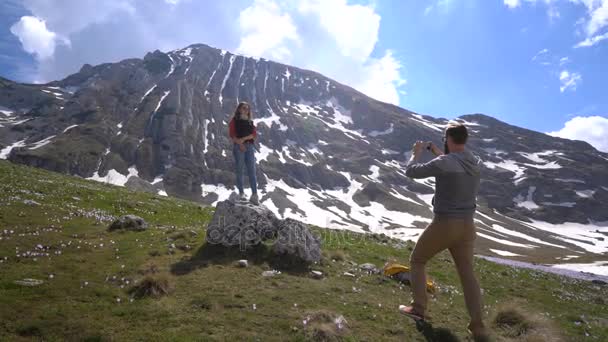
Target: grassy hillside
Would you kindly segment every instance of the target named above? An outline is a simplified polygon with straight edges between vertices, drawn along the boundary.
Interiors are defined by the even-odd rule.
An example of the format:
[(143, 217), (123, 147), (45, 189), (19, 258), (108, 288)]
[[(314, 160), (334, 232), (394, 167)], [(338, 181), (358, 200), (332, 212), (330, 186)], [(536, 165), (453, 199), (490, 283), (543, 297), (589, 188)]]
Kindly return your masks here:
[[(359, 270), (355, 264), (373, 263), (380, 267), (389, 259), (406, 263), (413, 245), (380, 237), (317, 229), (323, 237), (324, 260), (311, 268), (323, 272), (323, 279), (314, 279), (308, 271), (283, 269), (281, 274), (265, 278), (261, 273), (276, 267), (268, 247), (262, 246), (244, 255), (204, 246), (205, 225), (210, 219), (213, 210), (191, 202), (137, 192), (0, 161), (0, 319), (0, 341), (57, 340), (119, 341), (126, 340), (256, 340), (263, 341), (343, 339), (350, 341), (425, 341), (412, 322), (396, 313), (397, 306), (410, 301), (410, 289), (393, 280)], [(537, 336), (547, 334), (550, 339), (608, 341), (608, 287), (531, 271), (514, 269), (479, 260), (476, 267), (484, 291), (488, 321), (497, 340), (546, 340)], [(466, 340), (467, 317), (458, 279), (448, 254), (441, 254), (430, 265), (429, 272), (440, 288), (430, 303), (435, 333)], [(113, 218), (124, 214), (137, 214), (148, 221), (151, 228), (143, 232), (107, 232)], [(37, 286), (23, 286), (14, 282), (31, 277), (45, 282)], [(167, 295), (141, 297), (142, 292), (152, 289)], [(233, 262), (244, 258), (249, 260), (249, 267), (239, 268)], [(341, 315), (346, 321), (339, 330), (334, 321)], [(514, 312), (504, 307), (516, 307)], [(500, 328), (493, 321), (503, 323)]]

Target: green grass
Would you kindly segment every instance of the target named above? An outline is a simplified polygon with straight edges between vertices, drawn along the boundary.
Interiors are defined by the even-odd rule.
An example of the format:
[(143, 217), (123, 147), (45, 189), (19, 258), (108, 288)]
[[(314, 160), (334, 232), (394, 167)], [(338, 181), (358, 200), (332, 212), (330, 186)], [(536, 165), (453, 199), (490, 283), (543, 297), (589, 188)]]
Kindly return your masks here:
[[(278, 266), (266, 244), (244, 254), (203, 245), (205, 226), (214, 211), (196, 203), (137, 192), (0, 161), (0, 259), (8, 258), (0, 264), (0, 341), (57, 340), (109, 341), (114, 340), (215, 340), (304, 341), (323, 334), (335, 325), (326, 322), (314, 323), (314, 317), (344, 316), (348, 325), (339, 338), (349, 341), (424, 341), (423, 335), (416, 330), (414, 324), (397, 313), (397, 305), (410, 302), (410, 289), (391, 279), (360, 272), (352, 265), (370, 262), (380, 267), (389, 259), (407, 263), (412, 245), (374, 236), (314, 228), (323, 238), (324, 260), (311, 268), (325, 273), (323, 280), (312, 279), (307, 271), (283, 269), (281, 274), (266, 278), (260, 273)], [(484, 293), (488, 322), (500, 307), (514, 303), (528, 315), (541, 317), (552, 323), (565, 340), (608, 341), (607, 287), (527, 270), (518, 270), (477, 259), (476, 268)], [(441, 288), (429, 303), (434, 327), (448, 330), (462, 340), (466, 340), (467, 316), (457, 275), (448, 254), (440, 254), (429, 264), (429, 274)], [(151, 227), (146, 232), (107, 232), (112, 218), (124, 214), (134, 214), (145, 218)], [(167, 294), (151, 297), (133, 298), (133, 283), (149, 277), (160, 277), (170, 289)], [(18, 286), (13, 281), (25, 278), (44, 279), (44, 285), (33, 287)], [(40, 243), (51, 256), (19, 257), (15, 255), (35, 250)], [(495, 329), (497, 340), (506, 340), (512, 332)], [(235, 267), (234, 261), (247, 258), (251, 265), (246, 268)], [(38, 202), (41, 206), (30, 206), (23, 203), (26, 198)], [(345, 276), (344, 272), (354, 273), (356, 278)], [(310, 316), (311, 324), (302, 324)]]

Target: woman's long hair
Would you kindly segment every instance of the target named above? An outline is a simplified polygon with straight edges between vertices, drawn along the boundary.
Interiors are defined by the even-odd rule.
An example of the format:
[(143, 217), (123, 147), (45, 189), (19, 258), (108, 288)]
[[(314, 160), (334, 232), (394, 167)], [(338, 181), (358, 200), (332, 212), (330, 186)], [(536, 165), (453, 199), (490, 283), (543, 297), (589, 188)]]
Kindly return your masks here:
[(254, 119), (252, 117), (251, 106), (246, 102), (240, 102), (237, 106), (234, 113), (234, 118), (238, 118), (240, 114), (240, 110), (242, 106), (247, 106), (248, 110), (247, 116), (248, 114), (248, 119), (250, 120)]

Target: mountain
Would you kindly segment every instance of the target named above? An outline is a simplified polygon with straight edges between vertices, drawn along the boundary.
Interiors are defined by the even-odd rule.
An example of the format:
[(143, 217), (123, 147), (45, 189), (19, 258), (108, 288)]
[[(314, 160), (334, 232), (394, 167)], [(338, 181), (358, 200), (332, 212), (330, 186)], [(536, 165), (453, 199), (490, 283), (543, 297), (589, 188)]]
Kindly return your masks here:
[[(432, 216), (430, 205), (434, 185), (432, 180), (413, 181), (405, 176), (404, 169), (413, 143), (417, 140), (440, 141), (447, 119), (426, 116), (374, 100), (355, 90), (317, 73), (262, 59), (249, 58), (200, 44), (166, 53), (155, 51), (140, 59), (130, 59), (96, 66), (84, 65), (79, 72), (61, 80), (42, 85), (21, 84), (0, 78), (0, 157), (13, 162), (166, 195), (212, 204), (227, 198), (234, 187), (233, 159), (226, 125), (239, 101), (251, 102), (258, 130), (257, 174), (263, 203), (281, 217), (292, 217), (322, 227), (378, 232), (402, 239), (415, 239)], [(608, 154), (600, 152), (585, 142), (562, 139), (510, 125), (481, 113), (458, 117), (471, 129), (470, 149), (484, 161), (477, 222), (480, 237), (479, 252), (535, 262), (594, 261), (607, 259), (608, 239)]]

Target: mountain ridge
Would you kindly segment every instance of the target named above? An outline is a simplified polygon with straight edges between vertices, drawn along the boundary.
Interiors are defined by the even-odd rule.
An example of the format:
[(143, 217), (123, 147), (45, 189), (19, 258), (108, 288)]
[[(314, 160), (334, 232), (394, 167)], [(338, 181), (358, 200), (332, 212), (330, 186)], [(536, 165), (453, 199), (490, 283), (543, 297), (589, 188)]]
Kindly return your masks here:
[[(432, 216), (430, 204), (434, 184), (432, 180), (410, 180), (403, 172), (412, 144), (417, 140), (439, 140), (448, 120), (420, 114), (373, 99), (318, 73), (266, 60), (237, 55), (202, 44), (193, 45), (165, 53), (157, 50), (144, 56), (95, 66), (85, 65), (76, 74), (41, 86), (2, 82), (0, 90), (0, 106), (7, 109), (0, 128), (0, 157), (15, 162), (161, 194), (212, 204), (228, 197), (234, 186), (233, 163), (226, 125), (238, 101), (245, 100), (251, 103), (258, 128), (258, 178), (262, 201), (280, 217), (290, 217), (321, 226), (354, 230), (383, 232), (398, 238), (415, 240)], [(608, 249), (605, 239), (608, 216), (600, 204), (608, 202), (608, 156), (584, 142), (575, 142), (511, 125), (484, 114), (468, 114), (455, 119), (468, 125), (471, 135), (468, 147), (484, 161), (477, 219), (482, 238), (481, 250), (507, 251), (529, 261), (559, 261), (566, 256), (564, 248), (602, 259)], [(530, 252), (543, 245), (542, 257)]]

